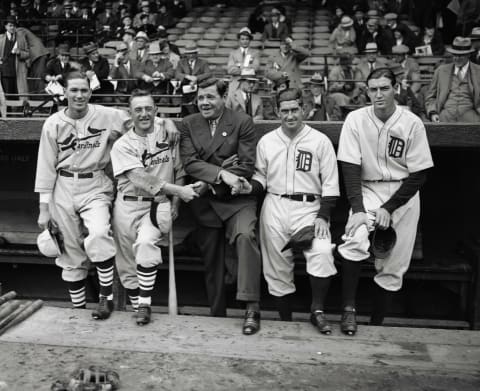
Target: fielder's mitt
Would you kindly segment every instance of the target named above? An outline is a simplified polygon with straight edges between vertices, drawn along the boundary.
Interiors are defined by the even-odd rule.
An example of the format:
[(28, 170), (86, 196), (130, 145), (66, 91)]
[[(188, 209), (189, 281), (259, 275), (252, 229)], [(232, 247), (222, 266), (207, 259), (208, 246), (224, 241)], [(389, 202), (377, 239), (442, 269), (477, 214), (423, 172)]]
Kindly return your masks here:
[(315, 236), (315, 229), (314, 225), (310, 225), (302, 228), (294, 234), (292, 236), (287, 244), (282, 248), (282, 252), (290, 248), (294, 251), (299, 252), (310, 249), (312, 246), (312, 242)]
[(116, 372), (95, 366), (91, 366), (88, 368), (81, 368), (72, 373), (70, 380), (66, 382), (56, 381), (51, 387), (51, 391), (113, 391), (118, 389), (120, 385), (120, 381), (119, 376)]
[(376, 228), (371, 235), (370, 241), (371, 245), (370, 250), (376, 259), (384, 259), (388, 257), (396, 243), (397, 238), (395, 230), (391, 226), (385, 230), (383, 230)]

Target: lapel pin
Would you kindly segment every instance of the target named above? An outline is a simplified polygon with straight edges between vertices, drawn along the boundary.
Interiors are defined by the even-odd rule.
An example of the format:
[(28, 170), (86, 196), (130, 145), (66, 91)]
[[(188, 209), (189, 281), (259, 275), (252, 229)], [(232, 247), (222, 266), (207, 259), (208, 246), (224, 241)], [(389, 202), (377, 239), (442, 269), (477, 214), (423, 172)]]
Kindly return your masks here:
[(222, 136), (226, 137), (228, 135), (226, 134), (228, 133), (224, 132), (223, 131)]

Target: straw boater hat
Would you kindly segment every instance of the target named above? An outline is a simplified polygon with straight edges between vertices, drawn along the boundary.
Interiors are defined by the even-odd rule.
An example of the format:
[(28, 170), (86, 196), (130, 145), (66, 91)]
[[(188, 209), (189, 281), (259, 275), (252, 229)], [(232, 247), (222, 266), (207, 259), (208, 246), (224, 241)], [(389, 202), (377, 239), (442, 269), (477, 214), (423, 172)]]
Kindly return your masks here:
[(367, 43), (365, 48), (364, 53), (376, 53), (378, 52), (378, 48), (376, 43), (374, 42), (370, 42), (368, 43)]
[(349, 16), (345, 15), (343, 16), (342, 16), (340, 24), (342, 28), (348, 28), (352, 26), (353, 26), (353, 21)]
[(125, 52), (129, 50), (128, 47), (128, 45), (124, 42), (119, 42), (116, 48), (117, 53), (118, 52)]
[(198, 53), (198, 49), (195, 43), (190, 43), (184, 48), (183, 53), (185, 54), (189, 54)]
[(149, 41), (149, 39), (146, 33), (142, 31), (141, 31), (137, 32), (137, 33), (135, 37), (135, 40), (143, 39), (144, 40), (147, 42)]
[(309, 82), (309, 84), (316, 85), (324, 85), (324, 79), (322, 75), (320, 73), (316, 72), (311, 78)]
[(466, 55), (475, 52), (475, 49), (472, 49), (471, 40), (470, 38), (466, 37), (455, 37), (451, 47), (447, 47), (446, 50), (450, 53), (460, 55)]
[(401, 44), (402, 45), (396, 45), (392, 47), (392, 54), (408, 54), (410, 51), (409, 47), (405, 45)]
[(472, 40), (480, 40), (480, 27), (474, 27), (469, 37)]
[(87, 55), (94, 51), (98, 49), (98, 48), (97, 44), (93, 43), (94, 42), (90, 42), (83, 46), (83, 48), (84, 50)]
[(242, 69), (239, 81), (245, 80), (252, 81), (259, 81), (259, 78), (256, 76), (255, 69), (251, 68), (246, 68)]
[(367, 12), (367, 16), (368, 18), (379, 19), (379, 14), (377, 10), (370, 10)]
[(397, 20), (398, 16), (396, 13), (388, 13), (384, 15), (385, 20)]
[(244, 27), (242, 28), (241, 28), (237, 36), (237, 37), (239, 40), (242, 35), (249, 37), (250, 40), (254, 39), (250, 29), (248, 27)]

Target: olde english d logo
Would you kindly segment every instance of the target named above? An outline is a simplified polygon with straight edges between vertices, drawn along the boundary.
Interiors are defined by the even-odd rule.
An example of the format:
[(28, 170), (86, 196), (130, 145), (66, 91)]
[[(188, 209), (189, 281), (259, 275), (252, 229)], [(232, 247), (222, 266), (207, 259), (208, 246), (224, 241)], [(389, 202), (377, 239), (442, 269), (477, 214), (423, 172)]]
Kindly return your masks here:
[(299, 149), (296, 158), (296, 170), (298, 171), (302, 171), (307, 172), (311, 171), (312, 161), (313, 156), (311, 152), (302, 150)]
[(405, 141), (401, 139), (396, 137), (390, 136), (390, 140), (388, 144), (388, 155), (391, 157), (395, 158), (399, 158), (403, 156), (403, 154), (405, 147)]

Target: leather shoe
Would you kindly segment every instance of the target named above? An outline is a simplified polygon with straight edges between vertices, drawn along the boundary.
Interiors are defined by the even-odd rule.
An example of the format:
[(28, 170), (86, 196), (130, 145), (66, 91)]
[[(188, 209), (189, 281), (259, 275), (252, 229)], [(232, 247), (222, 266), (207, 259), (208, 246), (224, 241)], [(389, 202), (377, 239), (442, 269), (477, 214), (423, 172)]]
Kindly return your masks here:
[(243, 334), (248, 335), (252, 335), (259, 331), (260, 327), (260, 312), (251, 310), (247, 310), (245, 314), (245, 316), (242, 330)]
[(313, 312), (312, 311), (310, 318), (311, 323), (318, 328), (319, 332), (323, 334), (331, 334), (332, 329), (323, 311), (321, 310), (317, 310)]
[(348, 310), (344, 310), (343, 314), (342, 315), (340, 326), (342, 332), (347, 335), (353, 336), (357, 331), (356, 313), (355, 309), (350, 309)]
[(104, 320), (109, 318), (111, 313), (114, 309), (114, 305), (112, 300), (108, 300), (106, 296), (100, 296), (98, 305), (96, 309), (92, 311), (92, 318), (98, 320)]
[(138, 312), (136, 315), (136, 321), (137, 325), (145, 325), (149, 323), (150, 323), (151, 317), (151, 307), (148, 305), (144, 304), (140, 304), (138, 308)]

